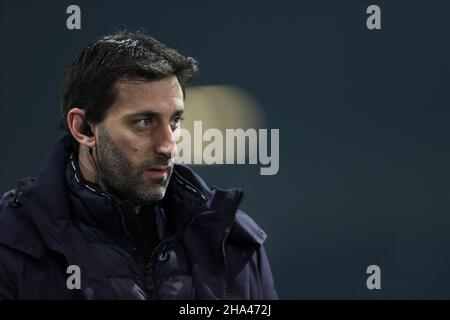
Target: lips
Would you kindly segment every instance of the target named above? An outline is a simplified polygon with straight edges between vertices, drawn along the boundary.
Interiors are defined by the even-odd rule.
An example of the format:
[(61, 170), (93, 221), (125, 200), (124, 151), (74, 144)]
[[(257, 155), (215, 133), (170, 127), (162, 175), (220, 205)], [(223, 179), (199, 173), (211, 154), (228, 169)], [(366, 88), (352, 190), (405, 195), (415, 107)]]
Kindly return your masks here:
[(169, 168), (169, 166), (155, 166), (148, 169), (150, 171), (167, 171)]
[(167, 177), (169, 169), (169, 167), (167, 166), (158, 166), (150, 168), (146, 171), (151, 177), (158, 178), (163, 178)]

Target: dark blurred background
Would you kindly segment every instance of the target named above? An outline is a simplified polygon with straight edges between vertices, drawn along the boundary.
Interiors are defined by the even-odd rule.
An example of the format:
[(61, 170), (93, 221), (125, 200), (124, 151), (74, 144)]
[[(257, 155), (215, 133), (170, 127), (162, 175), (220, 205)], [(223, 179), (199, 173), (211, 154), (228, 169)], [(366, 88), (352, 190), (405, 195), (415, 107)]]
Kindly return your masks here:
[[(266, 116), (265, 128), (280, 128), (280, 170), (276, 176), (261, 176), (257, 165), (199, 166), (195, 168), (210, 185), (243, 187), (245, 194), (242, 208), (254, 218), (270, 236), (266, 243), (280, 299), (387, 299), (450, 298), (450, 153), (449, 148), (450, 90), (450, 3), (445, 1), (154, 1), (0, 1), (0, 135), (1, 139), (0, 190), (5, 191), (13, 187), (20, 177), (36, 175), (51, 147), (62, 133), (58, 128), (60, 82), (67, 67), (82, 46), (99, 36), (119, 29), (144, 30), (163, 42), (200, 61), (200, 74), (193, 85), (229, 85), (244, 89), (257, 100)], [(366, 27), (366, 8), (372, 4), (380, 5), (382, 30), (369, 31)], [(381, 290), (368, 290), (366, 268), (373, 263), (381, 267)], [(66, 9), (71, 3), (81, 7), (81, 30), (68, 30)]]

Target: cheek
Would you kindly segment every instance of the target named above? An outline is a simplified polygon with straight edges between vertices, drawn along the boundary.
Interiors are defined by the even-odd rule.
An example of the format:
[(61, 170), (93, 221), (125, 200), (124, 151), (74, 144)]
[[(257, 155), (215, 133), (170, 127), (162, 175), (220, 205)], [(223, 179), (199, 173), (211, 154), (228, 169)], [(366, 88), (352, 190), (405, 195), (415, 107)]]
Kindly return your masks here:
[[(118, 146), (135, 165), (137, 165), (149, 157), (149, 152), (151, 152), (151, 140), (146, 137), (138, 136), (131, 131), (127, 128), (117, 124), (113, 134), (116, 142)], [(111, 127), (114, 128), (114, 126)]]
[(148, 158), (148, 154), (150, 151), (150, 142), (148, 141), (143, 141), (136, 139), (128, 139), (126, 142), (126, 149), (130, 156), (135, 159), (139, 162), (146, 158)]
[(121, 149), (126, 155), (135, 165), (139, 165), (142, 161), (148, 158), (149, 146), (149, 142), (143, 139), (139, 139), (131, 135), (125, 135), (127, 134), (121, 136), (118, 140), (118, 144)]

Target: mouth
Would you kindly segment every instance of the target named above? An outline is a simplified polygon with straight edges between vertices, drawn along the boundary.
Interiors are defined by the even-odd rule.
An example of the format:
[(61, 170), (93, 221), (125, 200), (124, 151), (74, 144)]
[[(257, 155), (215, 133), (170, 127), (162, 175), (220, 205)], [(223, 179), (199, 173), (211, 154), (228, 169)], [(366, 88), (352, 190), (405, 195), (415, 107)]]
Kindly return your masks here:
[(170, 166), (156, 166), (146, 170), (147, 175), (148, 175), (153, 178), (166, 179), (169, 173)]

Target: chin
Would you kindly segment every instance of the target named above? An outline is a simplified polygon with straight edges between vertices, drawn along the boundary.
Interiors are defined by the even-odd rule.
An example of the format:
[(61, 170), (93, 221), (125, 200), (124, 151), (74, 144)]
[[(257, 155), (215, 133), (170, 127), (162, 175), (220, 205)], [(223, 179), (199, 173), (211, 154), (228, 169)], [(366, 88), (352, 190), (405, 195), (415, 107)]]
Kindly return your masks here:
[(147, 202), (158, 201), (163, 199), (165, 195), (166, 191), (166, 189), (161, 187), (156, 190), (155, 190), (146, 196)]

